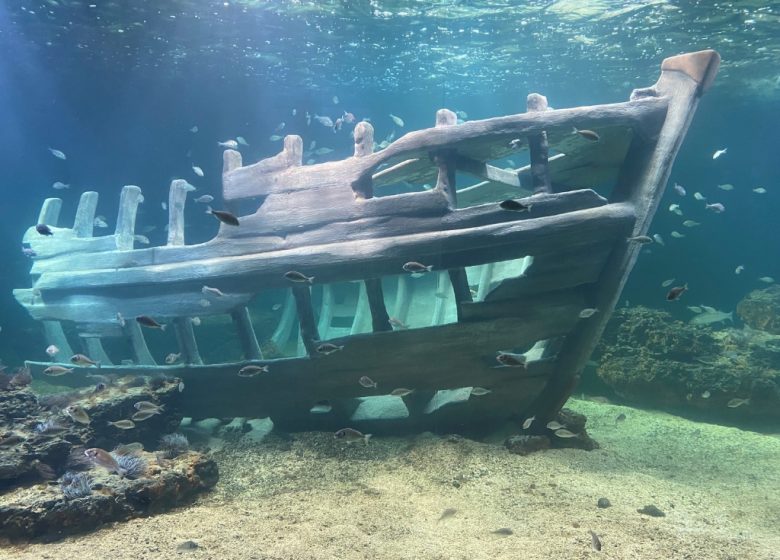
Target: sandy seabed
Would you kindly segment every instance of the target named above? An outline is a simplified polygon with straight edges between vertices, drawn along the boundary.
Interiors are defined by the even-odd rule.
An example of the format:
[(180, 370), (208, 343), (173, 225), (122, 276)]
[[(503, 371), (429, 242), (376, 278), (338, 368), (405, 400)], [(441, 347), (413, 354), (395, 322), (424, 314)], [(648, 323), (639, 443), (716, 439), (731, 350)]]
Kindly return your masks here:
[[(465, 559), (579, 559), (592, 558), (635, 559), (748, 560), (780, 559), (780, 437), (695, 422), (659, 413), (585, 401), (570, 401), (569, 407), (587, 415), (589, 432), (603, 447), (597, 451), (553, 450), (522, 457), (508, 453), (499, 442), (487, 443), (430, 435), (372, 439), (369, 445), (346, 445), (323, 433), (296, 434), (290, 441), (275, 437), (254, 446), (228, 444), (216, 454), (221, 477), (216, 489), (190, 506), (163, 515), (111, 525), (93, 533), (56, 542), (0, 549), (0, 559), (170, 559), (175, 558), (283, 560), (300, 559)], [(652, 503), (667, 514), (658, 518), (637, 513), (637, 509)], [(589, 529), (601, 536), (602, 551), (592, 549)], [(199, 544), (195, 550), (179, 551), (178, 546), (189, 539)], [(595, 505), (602, 496), (613, 504), (604, 510)], [(509, 527), (514, 533), (505, 537), (492, 531)], [(453, 515), (439, 520), (446, 509), (456, 509)], [(614, 422), (619, 413), (627, 414), (625, 422)]]

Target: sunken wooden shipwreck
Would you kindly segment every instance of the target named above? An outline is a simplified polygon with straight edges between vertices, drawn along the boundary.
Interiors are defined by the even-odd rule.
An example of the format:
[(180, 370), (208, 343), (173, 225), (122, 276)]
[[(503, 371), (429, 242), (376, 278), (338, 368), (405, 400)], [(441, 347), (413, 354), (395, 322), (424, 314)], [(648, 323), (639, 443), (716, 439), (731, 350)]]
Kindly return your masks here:
[[(217, 236), (204, 244), (185, 244), (184, 209), (191, 186), (179, 179), (170, 184), (167, 245), (139, 248), (134, 230), (141, 189), (127, 185), (122, 191), (115, 234), (92, 236), (98, 192), (83, 192), (72, 227), (64, 226), (60, 198), (46, 199), (37, 222), (50, 225), (54, 235), (44, 238), (32, 226), (23, 239), (36, 254), (31, 270), (32, 288), (15, 290), (16, 298), (43, 327), (48, 341), (60, 347), (62, 360), (79, 351), (102, 363), (101, 373), (165, 373), (185, 380), (184, 414), (196, 417), (270, 417), (276, 425), (289, 430), (355, 427), (366, 429), (463, 430), (536, 415), (537, 420), (553, 418), (567, 400), (618, 299), (640, 249), (626, 238), (646, 234), (700, 97), (712, 84), (720, 62), (716, 51), (704, 51), (666, 58), (655, 86), (634, 90), (628, 102), (552, 110), (542, 95), (530, 94), (525, 113), (459, 123), (453, 111), (438, 110), (434, 128), (411, 132), (375, 153), (371, 123), (359, 122), (354, 129), (354, 156), (338, 161), (302, 166), (303, 142), (299, 136), (287, 136), (280, 154), (246, 166), (239, 151), (224, 151), (223, 206), (240, 217), (240, 227), (221, 224)], [(226, 363), (203, 363), (192, 318), (229, 315), (244, 358)], [(174, 329), (182, 363), (167, 365), (147, 347), (146, 332), (131, 318), (147, 314)], [(270, 290), (286, 294), (274, 328), (258, 331), (253, 324), (252, 302)], [(116, 336), (128, 339), (131, 356), (109, 356), (103, 346)], [(498, 367), (497, 352), (525, 353), (527, 367)], [(402, 269), (409, 260), (432, 266), (432, 271), (416, 279)], [(248, 364), (268, 365), (268, 372), (251, 378), (238, 377), (237, 370)], [(433, 183), (432, 188), (389, 195), (389, 185)], [(74, 373), (58, 378), (72, 384), (87, 383), (88, 368), (76, 366)], [(293, 270), (314, 278), (313, 285), (290, 282), (284, 275)], [(509, 198), (531, 207), (523, 212), (507, 211), (498, 204)], [(529, 164), (515, 169), (497, 163), (508, 157), (526, 157)], [(204, 285), (220, 289), (225, 294), (202, 305)], [(344, 349), (324, 356), (316, 348), (326, 340)], [(596, 131), (601, 139), (595, 142), (572, 132), (573, 127)], [(364, 374), (378, 383), (376, 388), (364, 388), (358, 381)], [(35, 376), (52, 362), (28, 362)], [(396, 388), (415, 389), (407, 397), (388, 396)], [(331, 411), (313, 413), (312, 406), (327, 401)], [(464, 176), (476, 176), (480, 182), (457, 187)], [(471, 387), (489, 388), (490, 394), (473, 396)], [(600, 310), (590, 318), (579, 318), (586, 307)], [(260, 350), (271, 346), (279, 351), (272, 359)], [(372, 420), (368, 410), (382, 410), (382, 420)]]

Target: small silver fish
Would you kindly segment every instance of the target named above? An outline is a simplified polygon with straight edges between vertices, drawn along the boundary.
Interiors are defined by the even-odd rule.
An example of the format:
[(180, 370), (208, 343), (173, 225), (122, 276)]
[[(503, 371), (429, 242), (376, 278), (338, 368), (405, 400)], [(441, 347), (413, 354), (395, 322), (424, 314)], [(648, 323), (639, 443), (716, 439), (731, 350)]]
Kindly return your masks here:
[(359, 383), (362, 387), (367, 388), (377, 388), (378, 384), (370, 378), (367, 376), (363, 376), (359, 378)]
[(670, 286), (674, 283), (675, 279), (676, 278), (670, 278), (672, 279), (668, 279), (662, 282), (661, 286), (665, 288), (669, 287)]
[(491, 390), (485, 388), (479, 387), (473, 387), (471, 390), (470, 394), (474, 396), (481, 396), (486, 395), (492, 392)]
[(586, 308), (582, 310), (581, 310), (578, 317), (584, 319), (589, 318), (596, 314), (599, 310), (596, 308)]
[(558, 430), (566, 427), (565, 426), (565, 425), (553, 420), (553, 421), (548, 422), (546, 425), (547, 428), (554, 431), (554, 430)]
[(306, 283), (310, 285), (313, 284), (314, 276), (308, 277), (300, 272), (292, 270), (285, 273), (284, 276), (287, 280), (298, 283)]
[(60, 350), (57, 346), (52, 344), (47, 347), (45, 351), (48, 356), (53, 357), (57, 355), (60, 351)]
[(725, 210), (725, 206), (721, 203), (713, 203), (711, 204), (705, 204), (705, 208), (711, 210), (716, 213), (723, 213)]
[(208, 295), (213, 295), (219, 297), (224, 297), (225, 295), (220, 289), (204, 285), (201, 290), (203, 294)]
[(140, 234), (137, 234), (133, 236), (135, 241), (141, 244), (145, 245), (149, 245), (151, 243), (150, 242), (149, 238), (145, 236)]
[(151, 317), (146, 315), (140, 315), (136, 317), (136, 322), (145, 327), (150, 328), (159, 329), (163, 331), (165, 330), (166, 326), (159, 323)]
[(326, 116), (320, 116), (315, 114), (313, 118), (319, 123), (324, 126), (328, 128), (333, 128), (334, 124), (332, 119), (330, 117)]
[(243, 367), (238, 371), (238, 377), (253, 377), (262, 373), (269, 373), (269, 365), (261, 365), (250, 364)]
[(315, 405), (311, 407), (310, 412), (317, 414), (322, 414), (331, 412), (333, 406), (326, 400), (322, 401), (318, 401)]
[(200, 177), (204, 177), (204, 173), (202, 169), (198, 166), (192, 166), (192, 169), (195, 174)]
[(525, 419), (521, 427), (525, 430), (529, 429), (535, 420), (535, 415)]
[(181, 358), (181, 353), (169, 353), (165, 358), (164, 362), (168, 365), (174, 364), (176, 362)]
[(212, 202), (213, 202), (214, 198), (213, 196), (206, 194), (201, 196), (194, 199), (195, 202), (200, 203), (208, 204)]
[(432, 265), (427, 265), (427, 266), (415, 261), (411, 261), (406, 263), (402, 266), (403, 270), (407, 272), (418, 274), (429, 272), (433, 269)]
[(90, 418), (84, 408), (78, 405), (73, 404), (65, 408), (65, 412), (70, 418), (76, 422), (87, 425), (90, 423)]
[(403, 330), (404, 329), (408, 329), (409, 327), (399, 319), (392, 317), (390, 317), (388, 321), (389, 324), (395, 329)]
[(322, 343), (316, 347), (316, 351), (320, 354), (325, 355), (329, 355), (339, 351), (343, 350), (344, 346), (342, 345), (337, 345), (330, 343)]
[(558, 437), (565, 438), (574, 438), (578, 437), (578, 434), (576, 434), (566, 429), (562, 428), (557, 430), (553, 433)]
[(704, 201), (707, 199), (701, 193), (697, 192), (695, 192), (693, 196), (698, 201)]
[(661, 235), (657, 233), (652, 236), (655, 242), (660, 245), (665, 247), (665, 243)]
[(651, 237), (644, 235), (637, 236), (629, 237), (625, 240), (628, 242), (631, 242), (639, 244), (648, 244), (654, 241)]
[(70, 357), (70, 362), (82, 366), (94, 366), (99, 367), (99, 363), (92, 360), (84, 354), (76, 354)]
[(223, 142), (218, 142), (218, 146), (231, 149), (237, 149), (238, 147), (238, 142), (234, 140), (230, 139)]
[(108, 224), (105, 218), (101, 216), (98, 216), (94, 218), (93, 223), (94, 227), (101, 228), (107, 228)]
[(596, 142), (600, 140), (600, 136), (594, 131), (585, 129), (578, 129), (575, 127), (573, 127), (573, 134), (576, 134), (588, 140)]
[(683, 186), (678, 184), (679, 183), (674, 183), (673, 189), (681, 196), (686, 196), (686, 191)]
[(685, 237), (685, 235), (680, 233), (676, 231), (672, 231), (670, 235), (672, 237), (676, 239), (680, 239)]
[(164, 405), (159, 405), (155, 403), (148, 401), (139, 401), (134, 404), (134, 408), (139, 411), (153, 410), (154, 411), (160, 412), (164, 410)]
[(131, 416), (131, 419), (136, 422), (143, 421), (155, 415), (160, 413), (160, 409), (156, 410), (142, 410), (135, 413)]
[(699, 314), (703, 312), (704, 310), (702, 307), (698, 306), (687, 306), (688, 309), (694, 313)]
[(767, 276), (763, 276), (765, 277), (760, 277), (759, 280), (760, 281), (764, 283), (770, 284), (775, 282), (775, 280), (773, 277)]
[(202, 308), (206, 308), (211, 306), (211, 302), (208, 300), (204, 298), (201, 298), (198, 303)]
[(724, 148), (715, 151), (712, 157), (713, 160), (715, 160), (727, 153), (728, 148)]
[(351, 444), (359, 441), (363, 441), (364, 443), (368, 444), (369, 440), (372, 436), (372, 434), (364, 434), (355, 429), (349, 428), (344, 428), (337, 431), (334, 435), (334, 439), (339, 439)]
[(52, 188), (56, 190), (59, 190), (68, 189), (71, 185), (60, 182), (62, 181), (57, 181), (52, 184)]
[(236, 139), (238, 144), (245, 146), (249, 146), (249, 144), (244, 137), (240, 136), (237, 136)]
[(764, 188), (762, 187), (759, 187), (752, 189), (753, 192), (759, 194), (764, 194), (768, 191)]
[(717, 185), (717, 189), (718, 188), (725, 191), (730, 191), (734, 189), (734, 186), (731, 184), (727, 183), (725, 184), (721, 184)]
[(58, 376), (73, 372), (74, 370), (71, 368), (67, 368), (57, 365), (53, 365), (46, 368), (43, 372), (45, 375), (54, 376)]
[(691, 228), (691, 227), (695, 227), (700, 225), (701, 224), (693, 220), (686, 220), (683, 222), (683, 226)]
[(196, 316), (191, 318), (191, 323), (195, 326), (199, 326), (203, 323), (202, 322), (200, 318)]
[(107, 424), (123, 430), (133, 429), (135, 427), (135, 423), (131, 420), (124, 419), (117, 421), (113, 422), (109, 421)]
[(276, 134), (272, 134), (274, 135), (269, 136), (269, 141), (275, 142), (279, 141), (283, 139), (283, 136)]
[(395, 125), (399, 127), (404, 127), (405, 125), (403, 119), (399, 117), (392, 114), (389, 114), (389, 116)]
[(737, 275), (739, 275), (744, 269), (745, 268), (744, 265), (738, 265), (735, 269), (734, 273)]
[(734, 398), (727, 402), (727, 406), (730, 408), (736, 408), (743, 405), (747, 405), (751, 403), (749, 398)]
[(53, 156), (57, 158), (62, 160), (66, 160), (67, 159), (66, 155), (63, 151), (49, 147), (48, 149)]
[(196, 125), (192, 127), (188, 130), (192, 133), (197, 133), (199, 130), (198, 126)]
[(708, 390), (706, 390), (701, 394), (701, 398), (706, 399), (710, 398), (711, 394), (712, 393)]
[(121, 327), (125, 327), (126, 323), (124, 318), (122, 314), (119, 312), (117, 312), (116, 317), (118, 323)]
[(183, 381), (180, 381), (178, 384), (177, 388), (180, 393), (184, 391), (185, 387), (185, 385)]
[(392, 396), (400, 397), (404, 397), (410, 394), (415, 390), (411, 389), (403, 388), (398, 388), (393, 390), (390, 394)]

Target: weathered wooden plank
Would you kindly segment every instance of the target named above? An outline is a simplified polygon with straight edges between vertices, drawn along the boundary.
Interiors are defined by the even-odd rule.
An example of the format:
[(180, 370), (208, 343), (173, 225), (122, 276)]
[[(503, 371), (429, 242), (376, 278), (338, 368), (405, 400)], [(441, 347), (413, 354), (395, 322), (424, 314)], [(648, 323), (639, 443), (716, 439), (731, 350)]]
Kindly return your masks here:
[(330, 336), (330, 331), (333, 318), (334, 306), (335, 305), (334, 300), (333, 287), (329, 284), (322, 286), (321, 295), (321, 303), (318, 318), (317, 330), (319, 334), (327, 340)]
[[(458, 156), (456, 159), (457, 170), (479, 177), (483, 178), (490, 182), (502, 183), (508, 186), (515, 187), (513, 192), (516, 197), (522, 192), (517, 190), (521, 187), (521, 182), (519, 174), (517, 170), (499, 168), (464, 156)], [(462, 192), (467, 189), (463, 189), (457, 192)]]
[[(645, 235), (663, 194), (673, 163), (698, 104), (700, 96), (717, 73), (720, 57), (715, 51), (702, 51), (665, 60), (659, 80), (653, 87), (641, 91), (638, 95), (657, 95), (668, 100), (668, 112), (656, 144), (648, 144), (648, 138), (637, 137), (617, 188), (613, 195), (614, 200), (626, 200), (635, 205), (637, 217), (633, 235)], [(606, 264), (598, 285), (593, 294), (593, 305), (602, 311), (588, 321), (579, 323), (567, 338), (560, 353), (557, 367), (550, 382), (529, 410), (543, 421), (552, 416), (568, 398), (575, 386), (580, 372), (596, 344), (618, 300), (630, 272), (638, 257), (640, 249), (637, 244), (619, 244)]]
[[(435, 189), (444, 194), (448, 201), (450, 208), (457, 208), (456, 184), (455, 180), (457, 167), (456, 165), (457, 157), (457, 151), (450, 149), (442, 149), (430, 152), (434, 163), (438, 168), (438, 174)], [(451, 127), (457, 125), (457, 117), (454, 112), (446, 109), (439, 109), (436, 115), (436, 128)]]
[[(202, 265), (198, 267), (204, 281), (232, 278), (238, 289), (272, 288), (284, 286), (287, 282), (282, 275), (292, 268), (312, 273), (323, 283), (359, 280), (356, 276), (369, 277), (391, 276), (399, 273), (410, 254), (437, 268), (447, 269), (514, 259), (530, 254), (538, 255), (553, 254), (566, 244), (576, 251), (608, 240), (627, 236), (633, 223), (633, 210), (630, 205), (610, 205), (604, 207), (544, 218), (534, 221), (499, 224), (471, 229), (456, 237), (448, 237), (441, 233), (372, 240), (366, 243), (350, 241), (328, 246), (327, 251), (314, 251), (311, 247), (301, 251), (282, 251), (275, 253), (214, 260), (207, 269)], [(139, 290), (155, 281), (160, 286), (193, 278), (190, 266), (180, 264), (127, 269), (120, 275), (101, 270), (63, 275), (59, 273), (42, 275), (36, 284), (41, 290), (72, 289), (76, 283), (115, 286), (138, 286)], [(249, 294), (230, 294), (237, 303), (245, 304)], [(230, 299), (226, 297), (215, 301), (213, 305), (222, 304)], [(181, 297), (192, 297), (185, 293)]]
[(282, 314), (278, 324), (270, 339), (277, 348), (282, 349), (287, 343), (290, 340), (295, 324), (297, 314), (292, 293), (288, 292), (283, 303)]
[(189, 364), (203, 364), (195, 337), (191, 317), (178, 317), (173, 320), (174, 330), (183, 362)]
[(530, 321), (537, 321), (541, 318), (531, 314), (551, 312), (558, 309), (563, 309), (565, 313), (574, 310), (575, 317), (586, 306), (587, 301), (583, 291), (579, 289), (568, 289), (560, 291), (552, 291), (548, 293), (529, 296), (518, 296), (511, 299), (507, 299), (478, 302), (467, 302), (462, 305), (462, 321), (466, 322), (473, 321), (486, 321), (492, 318), (507, 317), (526, 318)]
[(44, 200), (40, 211), (37, 224), (46, 224), (50, 226), (57, 226), (62, 206), (62, 199), (58, 198), (48, 198)]
[(134, 245), (135, 224), (138, 206), (144, 199), (139, 187), (132, 185), (125, 185), (122, 190), (120, 197), (119, 210), (115, 232), (116, 248), (121, 251), (132, 250)]
[(473, 298), (470, 289), (466, 272), (464, 268), (455, 268), (448, 271), (456, 306), (458, 320), (461, 320), (462, 316), (462, 304), (465, 303), (472, 302)]
[(383, 293), (381, 279), (369, 279), (364, 282), (368, 305), (370, 309), (372, 320), (372, 328), (374, 332), (391, 331), (392, 327), (389, 322), (389, 316), (385, 306), (384, 295)]
[(624, 103), (548, 111), (541, 113), (528, 113), (467, 122), (457, 126), (438, 127), (408, 133), (381, 151), (362, 157), (304, 167), (292, 167), (273, 173), (273, 177), (268, 177), (267, 164), (261, 162), (223, 173), (223, 184), (226, 199), (250, 198), (269, 194), (309, 190), (315, 186), (318, 191), (365, 184), (381, 164), (391, 165), (400, 161), (427, 158), (429, 153), (449, 149), (471, 158), (484, 161), (506, 156), (516, 149), (509, 144), (511, 140), (547, 131), (551, 143), (570, 134), (572, 127), (597, 129), (613, 126), (653, 128), (661, 125), (666, 108), (666, 98), (650, 98)]
[(316, 348), (320, 338), (315, 321), (314, 313), (312, 305), (310, 288), (307, 284), (296, 283), (291, 287), (293, 296), (295, 300), (299, 324), (301, 339), (309, 355), (317, 355)]
[[(532, 189), (534, 194), (543, 193), (551, 193), (552, 189), (548, 164), (549, 149), (546, 132), (544, 131), (532, 135), (528, 138), (530, 157), (532, 184)], [(548, 110), (548, 105), (546, 97), (536, 93), (528, 94), (527, 101), (527, 112), (544, 112)]]
[(148, 347), (140, 325), (136, 320), (126, 321), (124, 329), (130, 341), (133, 352), (135, 363), (146, 365), (157, 365)]
[(396, 290), (396, 295), (393, 312), (393, 317), (402, 324), (405, 324), (408, 316), (411, 299), (412, 288), (409, 283), (410, 279), (407, 275), (396, 276), (397, 285)]
[(359, 292), (356, 304), (354, 316), (350, 330), (350, 334), (353, 335), (361, 333), (371, 332), (372, 328), (372, 318), (369, 306), (367, 291), (365, 283), (361, 282), (359, 285)]
[(231, 312), (231, 317), (237, 332), (240, 345), (241, 345), (243, 354), (246, 360), (262, 360), (263, 356), (255, 333), (248, 310), (245, 305)]
[(93, 234), (95, 216), (99, 195), (96, 191), (88, 191), (81, 194), (75, 217), (73, 228), (74, 235), (79, 238), (91, 238)]
[(171, 182), (169, 190), (168, 213), (169, 213), (167, 245), (185, 246), (184, 227), (184, 210), (186, 202), (187, 193), (195, 190), (195, 187), (182, 179), (176, 179)]

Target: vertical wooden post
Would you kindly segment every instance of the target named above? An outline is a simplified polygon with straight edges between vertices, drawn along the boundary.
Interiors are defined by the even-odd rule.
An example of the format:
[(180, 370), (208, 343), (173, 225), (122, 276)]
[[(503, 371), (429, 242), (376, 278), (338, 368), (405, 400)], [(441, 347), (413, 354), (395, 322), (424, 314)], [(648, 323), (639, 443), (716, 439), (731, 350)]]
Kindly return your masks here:
[(263, 358), (261, 350), (254, 330), (251, 321), (248, 310), (245, 305), (231, 312), (231, 317), (236, 328), (245, 359), (250, 360), (257, 360)]
[(73, 230), (77, 238), (88, 238), (93, 236), (95, 215), (99, 196), (97, 192), (92, 191), (82, 192), (77, 209), (73, 227)]
[(359, 293), (356, 305), (355, 314), (350, 331), (350, 335), (353, 335), (370, 331), (369, 325), (372, 320), (370, 317), (371, 311), (369, 307), (366, 284), (362, 282), (359, 285)]
[(118, 215), (115, 233), (116, 239), (116, 246), (118, 250), (132, 250), (134, 246), (134, 231), (138, 205), (144, 201), (144, 198), (139, 187), (131, 185), (126, 185), (122, 190), (120, 197), (119, 213)]
[(330, 330), (333, 317), (333, 311), (334, 303), (333, 290), (331, 286), (327, 284), (322, 286), (321, 304), (318, 322), (318, 331), (321, 337), (326, 340), (330, 338)]
[(81, 337), (85, 345), (87, 356), (91, 358), (93, 361), (98, 362), (102, 365), (112, 365), (112, 363), (105, 351), (102, 345), (100, 337), (91, 337)]
[(372, 326), (374, 332), (391, 331), (393, 330), (389, 322), (389, 317), (385, 305), (381, 279), (367, 279), (365, 282), (365, 288), (372, 317)]
[[(449, 202), (449, 206), (453, 209), (457, 207), (456, 182), (456, 155), (454, 150), (441, 150), (433, 154), (434, 163), (438, 166), (438, 174), (436, 188), (444, 193)], [(457, 124), (457, 115), (453, 112), (447, 109), (439, 109), (436, 114), (436, 127), (452, 126)]]
[(320, 338), (315, 321), (311, 298), (311, 294), (309, 286), (304, 284), (297, 283), (292, 286), (292, 292), (295, 299), (301, 337), (305, 348), (310, 356), (316, 355), (316, 348)]
[(202, 364), (202, 361), (194, 334), (191, 318), (187, 317), (177, 317), (173, 322), (176, 336), (183, 361), (189, 364)]
[(126, 321), (124, 330), (130, 340), (136, 364), (147, 365), (157, 365), (149, 350), (144, 337), (141, 327), (137, 321), (136, 320)]
[(44, 320), (42, 323), (46, 340), (48, 344), (54, 345), (58, 347), (60, 351), (56, 358), (59, 362), (67, 362), (71, 356), (75, 353), (71, 347), (68, 341), (61, 324), (59, 321), (52, 321)]
[[(543, 132), (529, 136), (530, 168), (533, 194), (548, 193), (552, 192), (548, 161), (549, 150), (546, 132)], [(530, 93), (527, 98), (527, 112), (542, 112), (548, 110), (548, 105), (546, 97), (536, 93)]]
[[(656, 85), (639, 93), (668, 97), (669, 101), (664, 123), (654, 146), (649, 146), (635, 136), (623, 166), (612, 200), (628, 201), (634, 204), (637, 218), (633, 235), (646, 235), (653, 215), (660, 201), (671, 170), (670, 162), (675, 159), (702, 94), (712, 82), (718, 69), (720, 58), (716, 51), (708, 50), (668, 58), (663, 61), (661, 75)], [(556, 361), (556, 366), (545, 388), (525, 414), (534, 414), (539, 422), (545, 423), (561, 408), (575, 387), (582, 369), (597, 343), (612, 313), (639, 252), (638, 244), (617, 242), (589, 299), (601, 312), (586, 321), (580, 321), (567, 336)]]
[(172, 246), (183, 246), (185, 243), (184, 230), (184, 209), (188, 192), (194, 191), (195, 187), (190, 184), (185, 180), (181, 179), (172, 180), (169, 190), (168, 213), (169, 211), (168, 236), (167, 245)]
[(62, 205), (62, 199), (58, 198), (48, 198), (44, 200), (40, 211), (37, 224), (46, 224), (52, 226), (57, 226)]
[(477, 301), (483, 301), (489, 292), (492, 280), (495, 263), (488, 263), (483, 265), (481, 270), (478, 288), (476, 297)]
[(411, 301), (411, 286), (409, 276), (404, 274), (396, 277), (397, 281), (396, 295), (394, 307), (394, 318), (403, 323), (407, 322), (408, 313)]
[[(353, 132), (354, 142), (354, 157), (358, 158), (373, 154), (374, 132), (373, 126), (369, 122), (361, 121), (355, 127)], [(373, 183), (370, 173), (361, 182), (353, 185), (353, 190), (355, 194), (356, 198), (368, 199), (373, 197)]]
[(283, 305), (281, 318), (274, 332), (271, 337), (271, 340), (280, 351), (287, 343), (290, 339), (294, 323), (296, 312), (292, 293), (287, 293)]
[(468, 278), (465, 269), (461, 267), (462, 268), (449, 269), (449, 276), (455, 298), (458, 321), (461, 320), (462, 313), (461, 306), (462, 302), (472, 302), (473, 300), (468, 282)]

